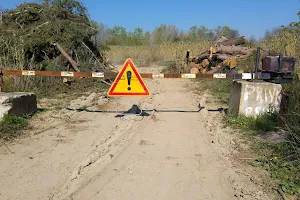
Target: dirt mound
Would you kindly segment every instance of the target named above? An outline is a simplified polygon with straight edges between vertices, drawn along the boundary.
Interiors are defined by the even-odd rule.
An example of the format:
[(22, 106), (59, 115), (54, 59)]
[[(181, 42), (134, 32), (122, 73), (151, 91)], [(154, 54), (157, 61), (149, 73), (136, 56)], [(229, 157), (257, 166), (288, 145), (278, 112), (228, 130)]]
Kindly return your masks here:
[(92, 93), (88, 96), (82, 96), (77, 99), (72, 101), (70, 104), (70, 108), (75, 109), (93, 108), (97, 108), (96, 107), (104, 104), (108, 102), (108, 99), (103, 96), (103, 94)]

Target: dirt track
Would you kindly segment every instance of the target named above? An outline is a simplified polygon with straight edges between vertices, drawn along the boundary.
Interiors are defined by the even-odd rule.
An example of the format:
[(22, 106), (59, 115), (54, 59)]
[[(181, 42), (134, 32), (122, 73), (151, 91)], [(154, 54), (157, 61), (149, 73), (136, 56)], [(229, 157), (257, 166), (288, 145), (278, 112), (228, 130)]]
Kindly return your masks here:
[(0, 146), (0, 199), (99, 199), (103, 200), (108, 199), (114, 200), (123, 199), (173, 199), (274, 199), (275, 196), (265, 193), (262, 186), (262, 180), (246, 165), (239, 164), (232, 159), (237, 141), (234, 135), (230, 134), (230, 130), (220, 125), (221, 113), (206, 111), (214, 104), (206, 104), (208, 96), (205, 92), (195, 92), (194, 81), (179, 79), (167, 80), (163, 79), (145, 81), (153, 96), (147, 98), (117, 98), (106, 101), (95, 94), (86, 99), (80, 99), (72, 105), (80, 105), (103, 104), (91, 106), (93, 109), (120, 110), (128, 110), (133, 104), (137, 104), (144, 109), (167, 109), (196, 110), (199, 103), (206, 107), (199, 113), (160, 113), (150, 112), (148, 117), (128, 116), (121, 118), (115, 118), (115, 114), (109, 114), (67, 111), (51, 111), (39, 114), (33, 121), (33, 128), (30, 132), (30, 137), (18, 140), (8, 146), (12, 153), (3, 145)]

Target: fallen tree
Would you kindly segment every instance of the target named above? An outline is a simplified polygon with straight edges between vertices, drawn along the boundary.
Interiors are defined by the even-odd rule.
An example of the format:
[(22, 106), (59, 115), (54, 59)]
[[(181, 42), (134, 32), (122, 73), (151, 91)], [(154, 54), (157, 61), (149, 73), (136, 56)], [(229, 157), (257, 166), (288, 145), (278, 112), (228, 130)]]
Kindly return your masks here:
[(79, 1), (75, 0), (64, 1), (58, 0), (44, 0), (41, 4), (33, 3), (25, 3), (18, 6), (14, 9), (8, 10), (3, 10), (0, 25), (0, 66), (7, 68), (30, 69), (45, 70), (49, 69), (54, 70), (65, 70), (69, 64), (68, 60), (64, 58), (54, 44), (57, 42), (61, 44), (66, 51), (79, 65), (82, 71), (94, 69), (106, 69), (108, 65), (104, 56), (103, 45), (101, 48), (93, 41), (98, 31), (93, 24), (89, 18), (87, 10)]

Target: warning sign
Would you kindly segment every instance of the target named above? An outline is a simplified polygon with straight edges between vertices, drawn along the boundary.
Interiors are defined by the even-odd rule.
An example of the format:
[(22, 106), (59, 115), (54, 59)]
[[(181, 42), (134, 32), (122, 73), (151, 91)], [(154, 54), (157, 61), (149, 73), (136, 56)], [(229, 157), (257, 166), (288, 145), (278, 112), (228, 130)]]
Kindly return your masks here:
[(115, 80), (110, 89), (109, 88), (108, 96), (148, 96), (150, 95), (149, 91), (146, 86), (141, 77), (135, 66), (130, 58), (128, 58), (124, 64), (118, 75)]

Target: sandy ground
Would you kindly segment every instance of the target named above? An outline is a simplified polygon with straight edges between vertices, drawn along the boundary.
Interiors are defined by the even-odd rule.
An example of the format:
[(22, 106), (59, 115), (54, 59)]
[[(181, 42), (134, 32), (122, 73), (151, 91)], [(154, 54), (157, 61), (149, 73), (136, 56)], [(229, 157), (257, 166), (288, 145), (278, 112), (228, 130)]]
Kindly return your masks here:
[[(71, 103), (70, 107), (88, 107), (92, 109), (121, 110), (128, 110), (133, 104), (137, 104), (144, 109), (165, 109), (198, 110), (198, 104), (205, 107), (198, 113), (169, 113), (149, 112), (149, 117), (133, 116), (115, 117), (116, 113), (75, 112), (66, 110), (50, 111), (38, 114), (32, 122), (32, 129), (27, 133), (30, 137), (25, 137), (8, 144), (0, 146), (0, 199), (22, 200), (43, 199), (66, 199), (123, 200), (170, 199), (174, 200), (185, 199), (191, 200), (214, 199), (277, 199), (276, 192), (267, 191), (264, 186), (264, 180), (261, 172), (248, 166), (244, 161), (237, 161), (233, 158), (238, 155), (237, 148), (239, 141), (229, 128), (222, 126), (220, 122), (223, 114), (219, 112), (211, 112), (207, 110), (219, 108), (211, 102), (211, 97), (204, 91), (197, 91), (195, 87), (196, 83), (192, 81), (183, 79), (156, 79), (145, 81), (153, 96), (141, 98), (132, 97), (104, 99), (102, 94), (91, 94), (88, 98), (81, 97)], [(158, 68), (151, 68), (140, 69), (140, 71), (157, 72)]]

